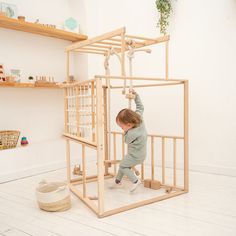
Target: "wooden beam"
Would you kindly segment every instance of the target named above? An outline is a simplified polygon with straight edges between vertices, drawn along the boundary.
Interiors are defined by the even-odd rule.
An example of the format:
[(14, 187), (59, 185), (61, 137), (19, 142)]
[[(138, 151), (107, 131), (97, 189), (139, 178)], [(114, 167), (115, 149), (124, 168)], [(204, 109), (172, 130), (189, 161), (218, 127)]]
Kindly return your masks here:
[(96, 43), (100, 41), (120, 35), (125, 32), (125, 27), (118, 29), (104, 34), (81, 42), (77, 42), (71, 45), (66, 47), (66, 51), (71, 51), (76, 49), (81, 48), (88, 45), (93, 45), (91, 44)]

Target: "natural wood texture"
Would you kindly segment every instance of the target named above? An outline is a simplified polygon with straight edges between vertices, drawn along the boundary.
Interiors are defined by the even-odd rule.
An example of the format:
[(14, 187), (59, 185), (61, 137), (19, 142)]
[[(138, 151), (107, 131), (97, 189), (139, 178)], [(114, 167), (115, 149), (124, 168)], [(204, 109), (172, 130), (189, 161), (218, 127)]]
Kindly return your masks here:
[(26, 22), (24, 21), (20, 21), (16, 19), (10, 18), (4, 16), (0, 16), (0, 27), (8, 29), (16, 30), (30, 33), (37, 34), (50, 37), (66, 40), (74, 42), (84, 40), (86, 40), (88, 36), (75, 33), (69, 32), (63, 30), (52, 28), (47, 27), (42, 25), (42, 24)]
[(188, 191), (189, 187), (189, 175), (188, 177), (189, 169), (188, 151), (188, 149), (189, 143), (188, 145), (189, 140), (188, 127), (189, 123), (188, 119), (188, 115), (189, 97), (189, 88), (188, 81), (185, 81), (184, 86), (184, 190), (187, 191)]
[[(101, 54), (105, 56), (104, 65), (106, 71), (106, 75), (97, 75), (94, 79), (81, 81), (62, 85), (68, 92), (66, 98), (69, 102), (71, 108), (66, 110), (69, 115), (69, 119), (66, 124), (70, 129), (65, 135), (68, 140), (76, 142), (82, 145), (82, 148), (89, 147), (97, 150), (97, 176), (86, 176), (86, 172), (83, 169), (83, 177), (79, 179), (71, 180), (74, 184), (83, 184), (83, 193), (80, 191), (74, 191), (80, 199), (86, 203), (100, 217), (111, 215), (140, 206), (172, 197), (187, 192), (188, 188), (188, 129), (187, 125), (188, 121), (188, 105), (187, 80), (171, 79), (169, 77), (168, 64), (169, 36), (165, 36), (153, 39), (125, 34), (125, 28), (121, 28), (85, 41), (72, 44), (66, 48), (67, 54), (71, 51), (77, 51), (85, 53)], [(107, 186), (104, 183), (106, 178), (114, 177), (116, 174), (116, 166), (125, 156), (127, 145), (125, 145), (124, 132), (111, 132), (110, 127), (111, 115), (114, 110), (110, 108), (111, 93), (112, 89), (123, 89), (123, 95), (127, 87), (128, 88), (138, 87), (143, 88), (162, 86), (171, 86), (174, 85), (184, 85), (184, 136), (174, 135), (148, 134), (148, 138), (151, 138), (151, 144), (146, 152), (150, 155), (147, 169), (143, 162), (141, 165), (141, 180), (152, 189), (147, 190), (153, 192), (155, 197), (150, 197), (146, 200), (137, 202), (110, 210), (107, 210), (105, 206)], [(125, 51), (130, 50), (131, 44), (133, 49), (140, 48), (159, 43), (165, 43), (165, 78), (135, 77), (131, 75), (125, 77)], [(177, 169), (176, 171), (177, 156), (177, 139), (180, 146), (184, 147), (184, 181), (180, 177), (181, 181), (180, 186), (176, 187)], [(109, 60), (111, 55), (116, 55), (120, 63), (120, 76), (110, 76)], [(74, 134), (74, 111), (75, 109), (82, 118), (79, 126), (82, 130), (84, 134)], [(89, 189), (92, 185), (87, 187), (88, 183), (92, 184), (96, 181), (98, 191), (88, 197), (86, 195), (86, 189)], [(171, 178), (169, 178), (169, 168), (166, 168), (166, 160), (169, 166), (169, 160), (173, 161), (173, 183)], [(76, 86), (79, 91), (81, 103), (73, 103), (75, 96), (73, 90)], [(165, 143), (169, 144), (169, 138), (173, 143), (173, 158), (171, 153), (165, 151)], [(157, 170), (159, 170), (158, 162), (153, 159), (162, 160), (161, 173), (161, 183), (157, 180), (159, 177)], [(91, 140), (86, 137), (85, 130), (92, 128), (95, 132), (91, 136)], [(156, 145), (160, 143), (155, 141), (161, 141), (162, 152), (154, 152)], [(91, 199), (97, 200), (98, 207), (95, 207)], [(144, 173), (151, 178), (149, 182), (145, 179)], [(138, 176), (139, 171), (133, 167), (132, 168)], [(114, 164), (113, 174), (109, 172)], [(84, 153), (82, 154), (83, 164), (85, 161)], [(125, 85), (127, 80), (130, 81), (129, 86)], [(111, 145), (113, 145), (113, 156), (111, 153)], [(110, 139), (111, 135), (113, 135), (113, 144)], [(67, 66), (68, 68), (70, 63), (68, 58)], [(90, 104), (86, 101), (92, 99)], [(136, 79), (138, 84), (134, 85)], [(97, 109), (94, 113), (92, 109)], [(120, 160), (117, 161), (117, 155)], [(157, 190), (161, 188), (161, 192)], [(165, 191), (163, 196), (163, 188)], [(132, 71), (132, 66), (129, 70)]]
[(165, 184), (165, 139), (166, 138), (162, 137), (162, 184)]
[(85, 198), (87, 194), (86, 193), (86, 161), (85, 157), (86, 159), (85, 154), (85, 146), (83, 143), (82, 148), (82, 168), (83, 184), (83, 198)]
[(60, 83), (56, 84), (54, 83), (48, 84), (50, 83), (45, 84), (41, 84), (35, 85), (35, 83), (25, 83), (9, 82), (0, 82), (0, 87), (4, 87), (21, 88), (39, 88), (43, 89), (41, 88), (48, 89), (59, 89), (61, 88)]
[(98, 214), (101, 215), (104, 213), (104, 151), (103, 134), (103, 129), (102, 100), (102, 83), (101, 79), (97, 78), (96, 81), (96, 112), (97, 124), (96, 128), (97, 138), (97, 163), (98, 183), (98, 199), (99, 197), (98, 204)]

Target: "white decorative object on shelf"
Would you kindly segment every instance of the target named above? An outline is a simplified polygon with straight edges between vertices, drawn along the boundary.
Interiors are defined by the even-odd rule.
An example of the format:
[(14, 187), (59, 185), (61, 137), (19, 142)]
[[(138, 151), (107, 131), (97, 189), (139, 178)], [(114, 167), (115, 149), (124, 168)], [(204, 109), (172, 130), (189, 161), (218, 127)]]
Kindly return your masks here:
[(78, 22), (73, 18), (71, 17), (67, 19), (64, 21), (64, 30), (76, 33), (79, 33), (79, 26)]
[(0, 4), (0, 8), (1, 12), (4, 12), (7, 17), (13, 18), (17, 18), (17, 7), (16, 5), (2, 2)]

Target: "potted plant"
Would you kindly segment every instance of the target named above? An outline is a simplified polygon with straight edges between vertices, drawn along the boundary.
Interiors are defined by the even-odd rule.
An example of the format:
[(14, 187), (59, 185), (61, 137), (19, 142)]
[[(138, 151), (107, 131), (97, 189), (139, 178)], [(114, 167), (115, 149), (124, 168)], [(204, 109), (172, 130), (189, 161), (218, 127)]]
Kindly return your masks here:
[(159, 13), (159, 19), (157, 25), (159, 28), (160, 26), (160, 32), (165, 35), (167, 34), (167, 28), (169, 24), (169, 18), (172, 11), (172, 5), (171, 1), (173, 0), (155, 0), (156, 7)]

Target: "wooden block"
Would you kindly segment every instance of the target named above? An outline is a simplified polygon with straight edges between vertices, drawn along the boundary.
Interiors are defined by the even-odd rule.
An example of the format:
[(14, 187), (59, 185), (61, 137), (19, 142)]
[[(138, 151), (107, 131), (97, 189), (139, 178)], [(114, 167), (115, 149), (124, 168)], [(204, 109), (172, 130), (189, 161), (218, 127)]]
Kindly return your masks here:
[(152, 180), (151, 183), (151, 189), (153, 189), (157, 190), (161, 188), (161, 184), (160, 181), (154, 180)]
[(151, 188), (151, 179), (145, 179), (144, 182), (144, 187), (149, 188)]
[(169, 193), (173, 190), (172, 187), (166, 187), (165, 190), (166, 193)]
[(76, 175), (81, 175), (84, 173), (82, 173), (80, 165), (78, 167), (75, 165), (73, 170), (73, 174)]

